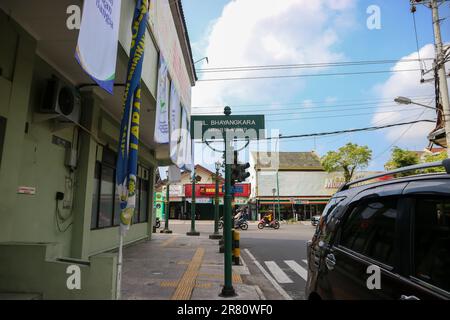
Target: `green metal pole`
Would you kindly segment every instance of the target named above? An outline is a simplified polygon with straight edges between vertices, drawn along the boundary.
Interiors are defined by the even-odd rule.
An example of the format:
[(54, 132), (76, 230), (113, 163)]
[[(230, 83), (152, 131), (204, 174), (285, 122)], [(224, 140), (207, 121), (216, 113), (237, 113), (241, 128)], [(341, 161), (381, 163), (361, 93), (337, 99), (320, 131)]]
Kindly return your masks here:
[(201, 234), (195, 230), (195, 216), (196, 210), (195, 212), (196, 202), (196, 188), (195, 190), (196, 179), (195, 166), (193, 170), (192, 181), (192, 187), (191, 206), (191, 230), (185, 234), (189, 235), (187, 236), (198, 236)]
[[(231, 216), (232, 212), (231, 203), (232, 198), (231, 187), (231, 169), (232, 164), (228, 161), (230, 157), (229, 155), (233, 154), (233, 150), (232, 141), (228, 141), (227, 137), (225, 137), (225, 177), (224, 216), (224, 228), (223, 232), (224, 238), (224, 250), (225, 248), (224, 257), (224, 285), (222, 289), (221, 296), (225, 297), (229, 297), (236, 296), (236, 294), (232, 284), (232, 235)], [(227, 116), (231, 114), (231, 111), (229, 107), (226, 107), (224, 112)]]
[(219, 233), (218, 225), (219, 221), (219, 168), (217, 164), (216, 166), (215, 181), (215, 200), (214, 221), (214, 233), (208, 237), (211, 239), (220, 239), (223, 237)]
[[(166, 189), (165, 211), (165, 225), (163, 230), (161, 230), (161, 233), (172, 233), (171, 229), (170, 231), (169, 228), (169, 216), (170, 200), (169, 195), (170, 197), (169, 186), (170, 186), (169, 182), (167, 182)], [(168, 177), (167, 176), (167, 181), (169, 181)]]

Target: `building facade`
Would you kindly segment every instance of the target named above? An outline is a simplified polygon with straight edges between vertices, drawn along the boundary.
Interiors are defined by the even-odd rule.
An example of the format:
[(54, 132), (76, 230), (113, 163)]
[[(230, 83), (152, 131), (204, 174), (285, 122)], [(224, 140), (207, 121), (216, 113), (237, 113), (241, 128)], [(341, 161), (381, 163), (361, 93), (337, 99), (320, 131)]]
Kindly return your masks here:
[[(314, 152), (296, 152), (260, 153), (252, 152), (250, 158), (250, 179), (252, 187), (251, 202), (259, 218), (269, 211), (274, 211), (278, 218), (278, 205), (281, 218), (298, 220), (303, 219), (309, 219), (315, 215), (320, 215), (330, 198), (344, 182), (343, 174), (339, 172), (327, 173), (321, 165), (319, 156)], [(356, 179), (368, 176), (377, 172), (364, 171), (356, 173), (352, 179)]]
[[(196, 165), (195, 168), (196, 175), (200, 177), (200, 181), (196, 182), (195, 190), (196, 218), (200, 220), (214, 220), (215, 196), (215, 173), (200, 165)], [(170, 203), (169, 205), (170, 219), (191, 219), (192, 187), (191, 172), (183, 172), (179, 182), (169, 184), (169, 191)], [(233, 206), (247, 206), (251, 191), (251, 184), (247, 183), (241, 184), (236, 184), (234, 188), (235, 189)], [(223, 216), (223, 197), (224, 195), (223, 190), (224, 180), (220, 175), (219, 180), (219, 215)], [(166, 195), (166, 181), (163, 181), (160, 185), (156, 187), (162, 194)]]
[[(115, 299), (116, 283), (116, 250), (119, 242), (119, 209), (115, 181), (115, 170), (124, 88), (131, 41), (131, 24), (136, 2), (132, 0), (122, 0), (116, 74), (116, 85), (113, 96), (100, 89), (81, 69), (74, 57), (79, 30), (67, 28), (68, 8), (74, 6), (71, 0), (1, 0), (0, 5), (0, 162), (0, 287), (0, 292), (15, 293), (35, 293), (45, 299), (76, 299), (80, 298)], [(142, 79), (142, 96), (136, 214), (131, 227), (125, 238), (126, 244), (150, 238), (152, 233), (154, 183), (155, 171), (158, 166), (171, 164), (168, 145), (157, 145), (153, 140), (158, 74), (158, 62), (161, 54), (168, 63), (170, 85), (177, 88), (184, 106), (190, 115), (190, 93), (196, 79), (183, 13), (180, 1), (153, 0), (146, 32), (146, 43)], [(43, 107), (48, 107), (47, 92), (55, 93), (55, 88), (49, 88), (52, 79), (80, 97), (71, 122), (57, 113), (42, 113)], [(81, 290), (69, 290), (66, 285), (67, 269), (71, 264), (81, 268)], [(64, 97), (62, 90), (57, 92), (58, 97)]]

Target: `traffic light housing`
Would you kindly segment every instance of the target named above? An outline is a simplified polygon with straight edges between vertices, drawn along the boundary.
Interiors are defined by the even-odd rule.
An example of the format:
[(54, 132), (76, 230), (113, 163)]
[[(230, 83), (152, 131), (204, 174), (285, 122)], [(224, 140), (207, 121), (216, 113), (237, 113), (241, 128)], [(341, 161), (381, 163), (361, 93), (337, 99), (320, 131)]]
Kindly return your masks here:
[(238, 155), (237, 151), (234, 151), (234, 163), (232, 164), (231, 181), (231, 185), (234, 186), (236, 182), (242, 182), (246, 180), (250, 175), (250, 173), (245, 171), (249, 168), (250, 168), (250, 164), (249, 163), (241, 164), (238, 163)]

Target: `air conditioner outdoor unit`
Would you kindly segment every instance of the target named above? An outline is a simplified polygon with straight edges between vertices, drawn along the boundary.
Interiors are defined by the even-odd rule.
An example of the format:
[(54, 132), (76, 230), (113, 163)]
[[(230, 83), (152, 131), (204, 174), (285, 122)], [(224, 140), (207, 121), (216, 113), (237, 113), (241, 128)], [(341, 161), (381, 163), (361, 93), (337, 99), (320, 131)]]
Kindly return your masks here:
[(72, 122), (79, 123), (81, 108), (81, 97), (74, 87), (65, 83), (61, 79), (53, 78), (48, 80), (43, 96), (42, 102), (40, 106), (39, 112), (43, 113), (56, 114), (61, 115), (57, 118), (62, 122)]

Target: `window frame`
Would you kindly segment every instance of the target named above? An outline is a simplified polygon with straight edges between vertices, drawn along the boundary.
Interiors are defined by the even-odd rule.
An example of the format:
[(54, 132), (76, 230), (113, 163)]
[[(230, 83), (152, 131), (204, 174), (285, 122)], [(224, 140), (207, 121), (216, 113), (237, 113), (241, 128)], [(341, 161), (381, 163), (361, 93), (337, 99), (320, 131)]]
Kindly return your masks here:
[(342, 244), (342, 235), (343, 229), (348, 221), (349, 218), (354, 209), (366, 203), (378, 201), (382, 201), (385, 199), (397, 199), (397, 212), (394, 229), (394, 234), (397, 235), (401, 226), (400, 221), (404, 211), (404, 202), (401, 195), (393, 195), (362, 198), (350, 203), (345, 210), (345, 212), (342, 216), (335, 239), (334, 244), (338, 249), (360, 260), (367, 262), (367, 263), (376, 265), (388, 271), (398, 273), (399, 265), (398, 253), (402, 251), (400, 249), (401, 243), (400, 245), (401, 239), (398, 237), (394, 237), (393, 252), (394, 260), (391, 266), (383, 262), (375, 259), (367, 255), (353, 250)]
[[(120, 222), (115, 224), (116, 198), (117, 191), (116, 174), (116, 166), (106, 161), (102, 156), (102, 161), (96, 160), (95, 163), (95, 169), (96, 171), (98, 165), (99, 174), (97, 190), (97, 209), (95, 213), (92, 206), (91, 208), (91, 223), (90, 230), (101, 230), (111, 228), (120, 227)], [(136, 224), (149, 223), (150, 191), (151, 191), (150, 178), (150, 169), (146, 166), (138, 162), (137, 179), (137, 186), (139, 186), (139, 191), (136, 198), (136, 206), (139, 210), (134, 214), (133, 219), (136, 219), (135, 222), (131, 221), (131, 225)], [(102, 173), (104, 166), (113, 170), (113, 181), (112, 204), (111, 222), (106, 226), (99, 226), (99, 222), (101, 190), (103, 176)], [(144, 180), (147, 185), (147, 211), (145, 220), (141, 222), (141, 208), (140, 204), (142, 195), (141, 189)], [(107, 152), (113, 153), (116, 159), (117, 153), (113, 150), (104, 148), (103, 155)], [(145, 179), (139, 174), (145, 170), (147, 173), (147, 178)], [(95, 227), (92, 226), (92, 214), (95, 214)], [(94, 173), (93, 181), (95, 178), (95, 172)]]
[(450, 298), (450, 292), (433, 284), (415, 276), (415, 233), (416, 229), (415, 229), (417, 201), (420, 200), (437, 200), (450, 202), (450, 199), (444, 199), (449, 196), (438, 194), (416, 193), (418, 194), (409, 194), (408, 199), (410, 203), (409, 210), (409, 225), (408, 223), (409, 231), (409, 242), (407, 266), (407, 278), (415, 284), (425, 288), (433, 292)]

